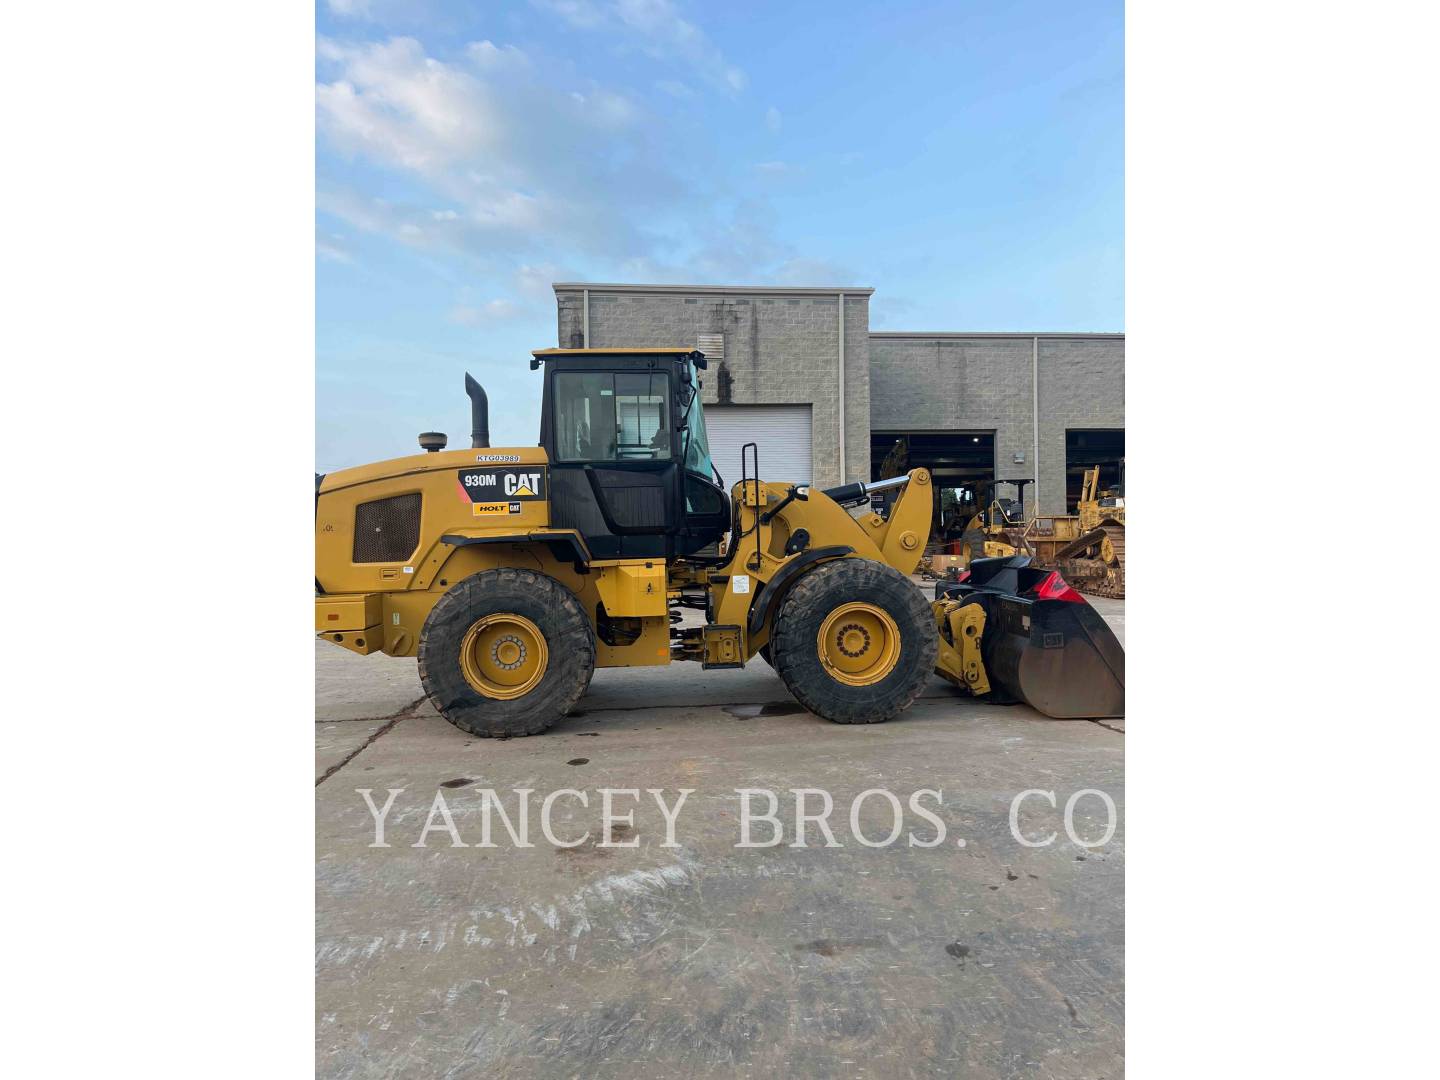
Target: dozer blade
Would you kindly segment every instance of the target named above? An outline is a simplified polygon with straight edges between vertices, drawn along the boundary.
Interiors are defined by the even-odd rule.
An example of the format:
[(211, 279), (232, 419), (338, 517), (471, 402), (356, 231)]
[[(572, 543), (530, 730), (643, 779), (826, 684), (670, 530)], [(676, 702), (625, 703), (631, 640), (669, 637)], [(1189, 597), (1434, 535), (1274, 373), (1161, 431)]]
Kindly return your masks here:
[(1120, 717), (1124, 715), (1124, 650), (1096, 610), (1055, 571), (1031, 567), (1026, 555), (1007, 558), (973, 561), (970, 576), (961, 582), (939, 582), (936, 587), (936, 599), (948, 598), (982, 605), (986, 616), (980, 652), (991, 686), (1051, 717), (1063, 719)]

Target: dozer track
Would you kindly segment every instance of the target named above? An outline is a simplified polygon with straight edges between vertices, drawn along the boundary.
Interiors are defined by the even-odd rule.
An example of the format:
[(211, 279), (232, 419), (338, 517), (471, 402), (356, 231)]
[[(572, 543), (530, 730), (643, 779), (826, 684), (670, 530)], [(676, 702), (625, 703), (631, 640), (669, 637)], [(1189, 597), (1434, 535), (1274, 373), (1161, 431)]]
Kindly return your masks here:
[[(1055, 553), (1055, 565), (1077, 590), (1094, 595), (1123, 599), (1125, 595), (1125, 562), (1124, 525), (1112, 522), (1103, 524), (1071, 542)], [(1103, 552), (1107, 542), (1113, 557), (1107, 560)]]

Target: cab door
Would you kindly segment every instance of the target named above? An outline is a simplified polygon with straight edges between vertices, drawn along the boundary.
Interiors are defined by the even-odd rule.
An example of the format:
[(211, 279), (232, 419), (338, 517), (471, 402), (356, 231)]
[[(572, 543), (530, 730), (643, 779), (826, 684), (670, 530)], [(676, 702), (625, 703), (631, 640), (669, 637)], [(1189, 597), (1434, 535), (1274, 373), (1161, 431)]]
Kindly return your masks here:
[(552, 365), (548, 370), (547, 421), (551, 475), (551, 516), (553, 525), (580, 530), (595, 558), (671, 557), (682, 520), (682, 469), (677, 454), (674, 414), (675, 392), (671, 363), (648, 359), (623, 368), (597, 369), (583, 362)]

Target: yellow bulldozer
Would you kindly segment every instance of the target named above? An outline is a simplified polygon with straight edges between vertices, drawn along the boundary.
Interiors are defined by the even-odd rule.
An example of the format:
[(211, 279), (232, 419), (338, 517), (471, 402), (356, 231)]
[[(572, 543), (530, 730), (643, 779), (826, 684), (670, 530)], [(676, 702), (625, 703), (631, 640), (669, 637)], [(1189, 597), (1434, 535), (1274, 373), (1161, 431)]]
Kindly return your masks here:
[(1120, 465), (1122, 481), (1120, 487), (1100, 489), (1100, 468), (1085, 469), (1076, 515), (1035, 516), (1025, 527), (1022, 538), (1024, 551), (1032, 556), (1036, 564), (1057, 569), (1081, 591), (1114, 598), (1123, 598), (1125, 594), (1125, 505), (1122, 461)]
[[(1052, 716), (1111, 716), (1123, 713), (1123, 651), (1098, 616), (1058, 573), (1035, 569), (1023, 557), (974, 564), (974, 581), (940, 584), (931, 603), (911, 580), (929, 531), (932, 503), (928, 471), (820, 490), (804, 482), (763, 482), (756, 443), (742, 450), (742, 475), (727, 491), (711, 460), (699, 391), (704, 354), (688, 349), (543, 349), (532, 354), (531, 369), (545, 369), (538, 446), (492, 448), (485, 391), (467, 374), (472, 414), (471, 447), (449, 451), (444, 433), (422, 433), (421, 453), (316, 477), (316, 627), (319, 637), (357, 653), (416, 657), (423, 690), (441, 714), (464, 731), (487, 738), (539, 734), (564, 716), (586, 692), (595, 668), (695, 662), (706, 668), (739, 668), (762, 650), (791, 693), (812, 713), (838, 723), (884, 722), (911, 705), (934, 670), (972, 694), (1026, 701)], [(898, 493), (886, 518), (856, 510), (882, 489)], [(698, 625), (682, 625), (685, 610), (704, 614)]]

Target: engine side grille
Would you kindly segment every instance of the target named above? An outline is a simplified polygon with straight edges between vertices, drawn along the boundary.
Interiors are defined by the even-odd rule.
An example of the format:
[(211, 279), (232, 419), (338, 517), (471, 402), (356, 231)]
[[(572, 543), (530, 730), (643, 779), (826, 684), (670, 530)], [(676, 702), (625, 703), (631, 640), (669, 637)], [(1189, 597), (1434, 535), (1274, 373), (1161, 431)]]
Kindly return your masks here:
[(419, 541), (422, 496), (418, 492), (360, 504), (356, 508), (352, 562), (358, 563), (396, 562), (406, 559), (415, 551)]

